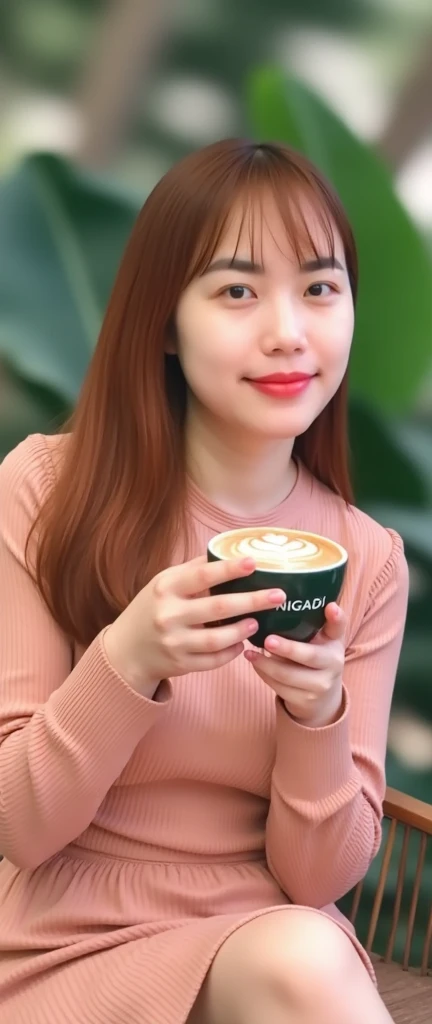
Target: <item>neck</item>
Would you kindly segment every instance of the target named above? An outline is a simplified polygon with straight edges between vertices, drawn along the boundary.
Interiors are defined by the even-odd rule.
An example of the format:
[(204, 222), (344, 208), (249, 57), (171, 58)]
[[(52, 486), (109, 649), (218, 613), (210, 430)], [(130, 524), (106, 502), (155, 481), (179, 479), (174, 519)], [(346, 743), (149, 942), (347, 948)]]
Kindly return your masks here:
[(190, 410), (186, 425), (186, 450), (189, 475), (195, 484), (212, 503), (239, 517), (265, 514), (285, 499), (295, 484), (297, 473), (292, 457), (293, 439), (263, 441), (254, 437), (241, 437), (231, 428), (219, 424), (216, 431), (214, 423), (210, 424)]

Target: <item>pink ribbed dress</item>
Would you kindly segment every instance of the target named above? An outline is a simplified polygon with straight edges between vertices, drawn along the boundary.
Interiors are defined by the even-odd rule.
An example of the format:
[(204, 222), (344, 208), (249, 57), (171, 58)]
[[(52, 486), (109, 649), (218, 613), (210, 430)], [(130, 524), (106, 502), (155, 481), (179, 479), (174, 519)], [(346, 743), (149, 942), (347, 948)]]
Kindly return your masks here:
[[(349, 617), (344, 683), (346, 708), (336, 724), (313, 730), (295, 723), (242, 656), (221, 670), (174, 679), (157, 703), (138, 695), (111, 667), (104, 652), (103, 631), (86, 650), (73, 650), (51, 617), (24, 566), (24, 541), (40, 500), (53, 484), (53, 454), (65, 440), (33, 435), (7, 456), (0, 468), (0, 850), (5, 858), (0, 865), (0, 1024), (184, 1024), (211, 962), (226, 937), (254, 917), (298, 904), (332, 916), (351, 937), (372, 974), (372, 968), (351, 927), (332, 904), (364, 875), (379, 845), (387, 727), (406, 610), (408, 579), (401, 538), (334, 496), (300, 465), (297, 484), (287, 499), (258, 522), (316, 531), (336, 539), (349, 550), (349, 568), (341, 602)], [(189, 510), (196, 527), (196, 553), (203, 553), (212, 534), (244, 523), (216, 507), (194, 489)]]

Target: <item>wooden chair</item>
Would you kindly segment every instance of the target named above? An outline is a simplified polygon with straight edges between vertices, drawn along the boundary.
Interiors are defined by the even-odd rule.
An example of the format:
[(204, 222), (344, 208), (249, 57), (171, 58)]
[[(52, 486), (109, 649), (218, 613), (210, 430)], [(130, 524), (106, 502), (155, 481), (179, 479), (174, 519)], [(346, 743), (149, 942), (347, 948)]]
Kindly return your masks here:
[[(389, 822), (387, 837), (382, 847), (380, 872), (369, 921), (365, 946), (374, 964), (380, 992), (396, 1024), (432, 1024), (432, 963), (431, 956), (432, 934), (432, 884), (428, 887), (426, 899), (426, 924), (420, 966), (412, 967), (412, 945), (416, 915), (428, 843), (432, 834), (432, 806), (388, 787), (384, 807), (384, 813)], [(400, 914), (409, 846), (415, 834), (419, 843), (417, 862), (404, 938), (404, 949), (400, 964), (393, 959), (396, 935), (400, 921)], [(384, 955), (379, 957), (373, 950), (380, 919), (380, 913), (386, 893), (392, 854), (397, 853), (400, 839), (402, 840), (397, 866), (397, 879), (392, 920)], [(364, 887), (362, 880), (353, 892), (350, 919), (355, 924)]]

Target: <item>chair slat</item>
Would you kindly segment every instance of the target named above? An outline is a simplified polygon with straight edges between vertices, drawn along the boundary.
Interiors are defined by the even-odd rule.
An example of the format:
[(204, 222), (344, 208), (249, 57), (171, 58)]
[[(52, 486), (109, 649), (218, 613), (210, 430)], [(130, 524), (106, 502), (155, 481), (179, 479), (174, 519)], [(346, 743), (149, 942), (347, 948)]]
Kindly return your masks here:
[(385, 953), (384, 959), (386, 963), (390, 963), (393, 954), (395, 941), (399, 919), (406, 869), (409, 842), (412, 829), (408, 826), (404, 826), (404, 834), (401, 855), (398, 872), (396, 894), (391, 929)]
[(367, 952), (370, 953), (372, 948), (384, 893), (393, 849), (397, 826), (397, 818), (392, 818), (386, 844), (376, 893), (372, 911), (370, 923), (365, 946)]
[(403, 969), (408, 970), (415, 919), (425, 858), (427, 842), (428, 836), (422, 832), (420, 840), (420, 846), (419, 853), (414, 881), (413, 890), (408, 920), (406, 940), (403, 957)]
[(356, 919), (357, 915), (363, 890), (364, 880), (361, 880), (355, 888), (354, 893), (350, 914), (350, 921), (354, 926)]
[(431, 907), (425, 940), (423, 948), (421, 967), (420, 972), (422, 976), (426, 975), (428, 972), (432, 941), (432, 905)]

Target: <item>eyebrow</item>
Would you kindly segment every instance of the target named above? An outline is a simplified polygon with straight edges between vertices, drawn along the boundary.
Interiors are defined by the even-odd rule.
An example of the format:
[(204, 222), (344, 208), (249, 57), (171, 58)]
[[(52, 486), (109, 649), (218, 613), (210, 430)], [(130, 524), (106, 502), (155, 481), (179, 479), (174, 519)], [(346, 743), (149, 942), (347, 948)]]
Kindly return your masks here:
[[(209, 265), (203, 272), (201, 276), (204, 276), (209, 273), (224, 270), (233, 270), (241, 272), (261, 274), (265, 272), (263, 266), (252, 261), (235, 257), (233, 258), (220, 258)], [(331, 257), (319, 257), (305, 261), (300, 264), (300, 269), (302, 272), (309, 273), (326, 269), (336, 269), (342, 271), (345, 269), (338, 259)]]

